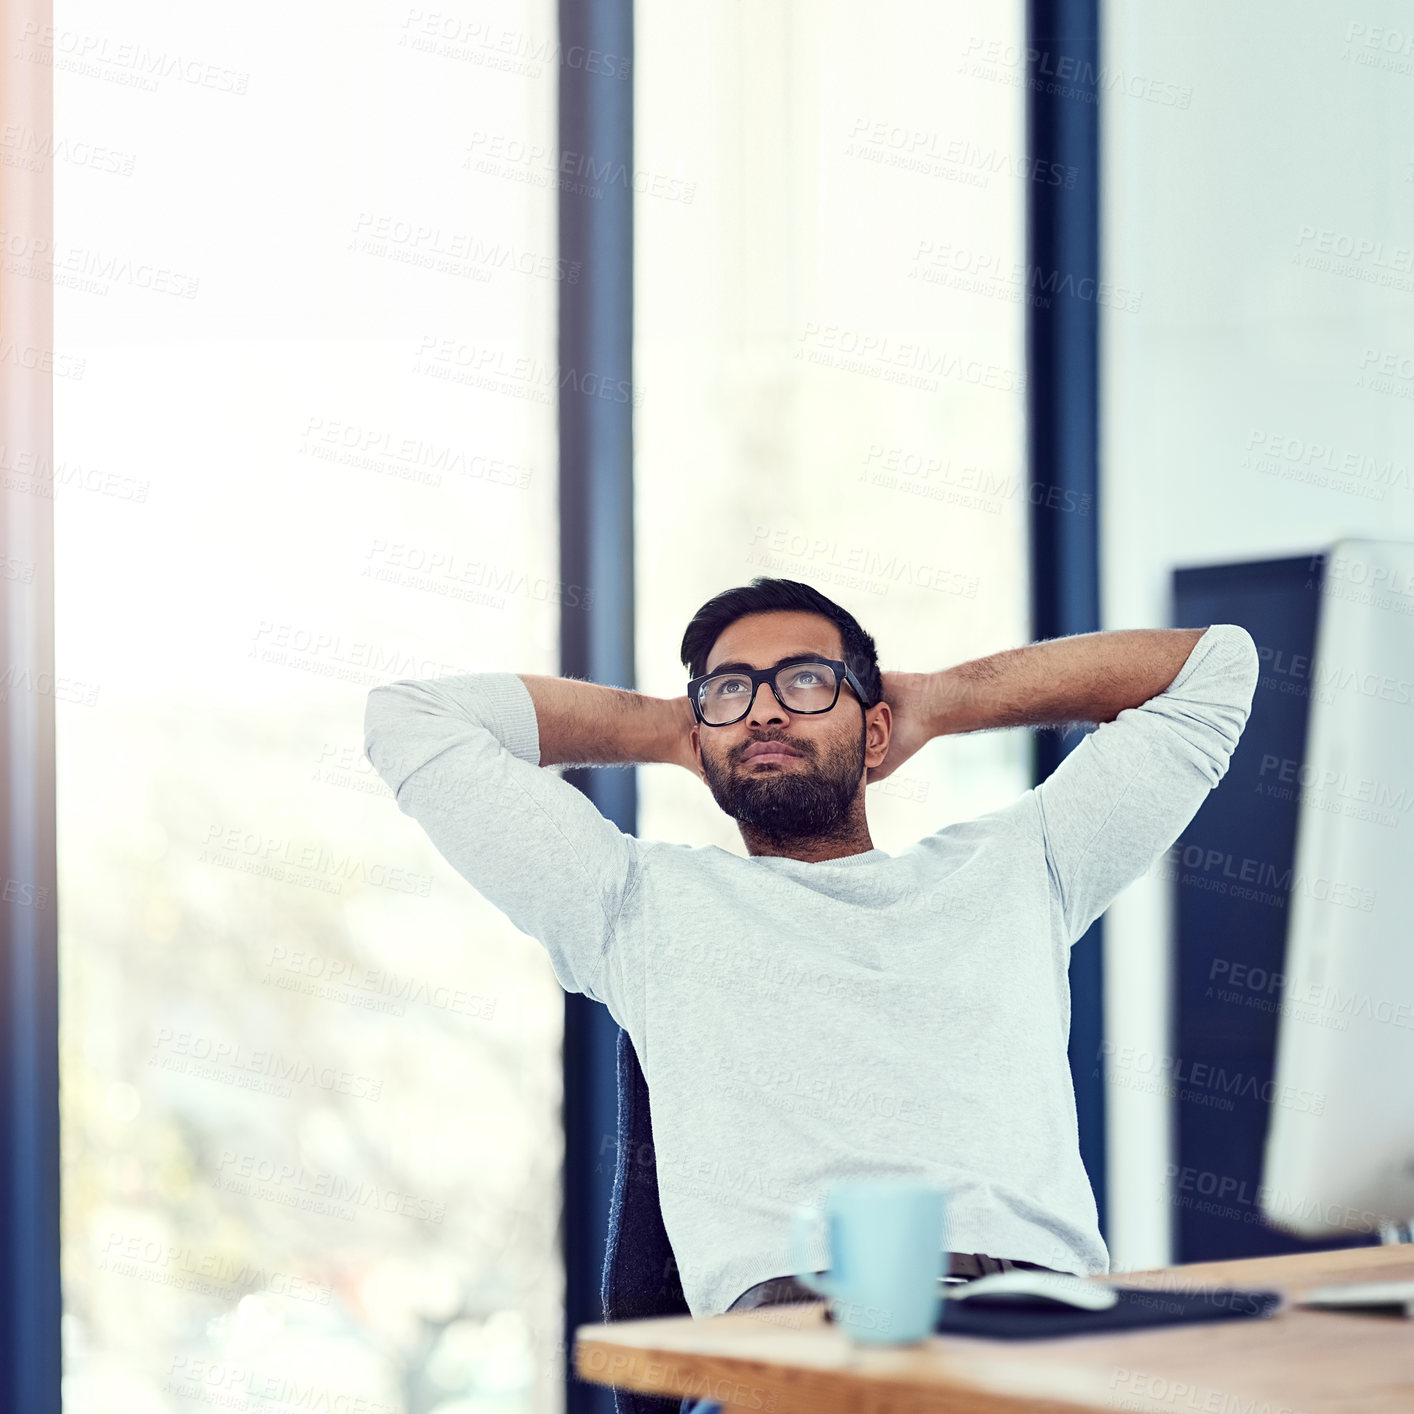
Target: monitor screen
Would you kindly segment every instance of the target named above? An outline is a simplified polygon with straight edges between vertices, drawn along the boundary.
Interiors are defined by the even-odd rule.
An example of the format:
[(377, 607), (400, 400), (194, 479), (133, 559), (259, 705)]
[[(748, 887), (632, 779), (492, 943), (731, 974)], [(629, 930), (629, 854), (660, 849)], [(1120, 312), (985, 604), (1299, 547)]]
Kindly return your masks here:
[(1285, 773), (1301, 801), (1289, 909), (1277, 1054), (1261, 1195), (1262, 1210), (1273, 1225), (1305, 1236), (1352, 1233), (1414, 1220), (1414, 545), (1348, 539), (1335, 545), (1327, 557), (1314, 656), (1306, 676), (1309, 718), (1305, 761), (1275, 763), (1272, 777)]

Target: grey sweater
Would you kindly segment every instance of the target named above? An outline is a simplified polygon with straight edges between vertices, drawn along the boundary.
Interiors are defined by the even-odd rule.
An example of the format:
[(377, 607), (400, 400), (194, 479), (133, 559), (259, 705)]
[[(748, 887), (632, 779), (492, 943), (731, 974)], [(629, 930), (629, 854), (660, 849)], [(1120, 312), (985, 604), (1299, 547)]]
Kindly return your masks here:
[[(368, 694), (365, 743), (368, 759), (453, 868), (546, 950), (560, 984), (602, 1002), (632, 1039), (649, 1087), (662, 1212), (692, 1314), (719, 1314), (751, 1284), (792, 1271), (787, 1234), (794, 1205), (819, 1201), (834, 1179), (906, 1175), (946, 1190), (947, 1246), (1089, 1274), (1109, 1269), (1092, 1192), (1079, 1156), (1074, 1095), (1067, 1059), (1069, 949), (1113, 898), (1168, 849), (1224, 774), (1249, 712), (1259, 667), (1252, 637), (1237, 625), (1208, 628), (1166, 691), (1091, 731), (1047, 780), (997, 811), (936, 830), (894, 857), (879, 849), (817, 864), (637, 838), (609, 823), (582, 793), (539, 765), (538, 724), (529, 691), (514, 673), (493, 672), (387, 684)], [(829, 1266), (822, 1246), (813, 1267)]]

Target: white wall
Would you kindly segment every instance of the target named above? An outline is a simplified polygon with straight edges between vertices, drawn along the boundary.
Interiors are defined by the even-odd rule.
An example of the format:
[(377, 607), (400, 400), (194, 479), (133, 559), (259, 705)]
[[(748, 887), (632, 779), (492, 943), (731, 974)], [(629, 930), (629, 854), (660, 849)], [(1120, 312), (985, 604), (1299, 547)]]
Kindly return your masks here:
[[(1311, 0), (1257, 0), (1239, 7), (1212, 0), (1104, 4), (1103, 257), (1106, 278), (1141, 295), (1138, 311), (1105, 310), (1102, 388), (1103, 618), (1106, 629), (1166, 625), (1173, 567), (1302, 553), (1347, 534), (1414, 540), (1414, 10), (1389, 0), (1337, 7)], [(1110, 1087), (1111, 1256), (1118, 1270), (1164, 1263), (1169, 1253), (1169, 1116), (1162, 1098)], [(1136, 883), (1109, 911), (1106, 944), (1108, 1035), (1113, 1042), (1168, 1052), (1166, 980), (1171, 937), (1167, 890), (1153, 875)]]

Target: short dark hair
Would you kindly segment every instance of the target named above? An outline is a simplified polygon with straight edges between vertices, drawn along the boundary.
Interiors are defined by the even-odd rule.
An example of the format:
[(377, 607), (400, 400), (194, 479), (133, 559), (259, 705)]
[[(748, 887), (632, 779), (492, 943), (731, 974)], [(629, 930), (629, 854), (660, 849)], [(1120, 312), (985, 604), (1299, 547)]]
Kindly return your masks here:
[(689, 622), (681, 644), (681, 660), (691, 677), (703, 675), (711, 648), (724, 630), (739, 619), (753, 614), (778, 611), (815, 613), (826, 618), (838, 627), (843, 644), (843, 659), (862, 684), (868, 699), (863, 705), (866, 709), (878, 703), (884, 695), (874, 639), (864, 630), (852, 614), (809, 585), (795, 580), (756, 576), (749, 585), (724, 590), (705, 603)]

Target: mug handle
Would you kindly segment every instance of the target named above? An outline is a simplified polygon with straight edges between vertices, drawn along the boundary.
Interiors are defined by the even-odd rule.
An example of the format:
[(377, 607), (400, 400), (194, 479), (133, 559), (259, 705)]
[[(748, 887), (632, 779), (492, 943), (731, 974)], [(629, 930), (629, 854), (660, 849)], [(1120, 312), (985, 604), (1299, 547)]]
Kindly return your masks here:
[(790, 1255), (795, 1279), (810, 1289), (827, 1298), (833, 1298), (836, 1294), (834, 1280), (827, 1274), (821, 1278), (817, 1278), (806, 1255), (810, 1238), (824, 1219), (824, 1212), (816, 1206), (799, 1206), (793, 1215), (790, 1233)]

